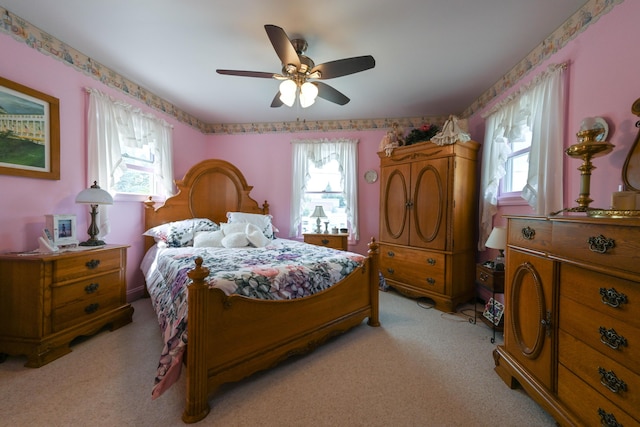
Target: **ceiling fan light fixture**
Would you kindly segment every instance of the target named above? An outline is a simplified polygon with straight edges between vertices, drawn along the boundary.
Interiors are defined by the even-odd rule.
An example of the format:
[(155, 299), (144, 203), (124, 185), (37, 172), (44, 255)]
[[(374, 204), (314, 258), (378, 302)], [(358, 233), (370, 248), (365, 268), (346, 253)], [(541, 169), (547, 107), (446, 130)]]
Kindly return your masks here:
[(295, 82), (289, 79), (288, 79), (281, 82), (279, 87), (280, 93), (280, 100), (286, 105), (290, 107), (294, 104), (297, 90), (297, 86)]
[(313, 105), (318, 94), (318, 90), (317, 86), (310, 82), (306, 82), (301, 86), (300, 97), (300, 103), (303, 108), (306, 108)]

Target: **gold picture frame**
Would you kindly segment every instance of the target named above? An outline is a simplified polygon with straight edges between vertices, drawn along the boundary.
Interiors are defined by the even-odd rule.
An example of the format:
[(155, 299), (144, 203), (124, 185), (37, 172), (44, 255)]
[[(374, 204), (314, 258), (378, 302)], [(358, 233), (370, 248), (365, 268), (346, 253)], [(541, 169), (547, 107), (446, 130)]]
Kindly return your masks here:
[(10, 80), (0, 77), (0, 174), (45, 179), (60, 180), (60, 126), (59, 103), (58, 99)]

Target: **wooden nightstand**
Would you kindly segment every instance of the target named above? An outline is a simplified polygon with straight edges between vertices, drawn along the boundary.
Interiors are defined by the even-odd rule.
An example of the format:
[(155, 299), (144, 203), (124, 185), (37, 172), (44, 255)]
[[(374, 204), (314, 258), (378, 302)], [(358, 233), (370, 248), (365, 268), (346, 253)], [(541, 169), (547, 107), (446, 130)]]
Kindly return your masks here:
[(113, 330), (132, 322), (133, 307), (126, 303), (126, 245), (108, 245), (85, 250), (40, 254), (0, 254), (0, 355), (27, 355), (26, 367), (40, 367), (70, 352), (69, 343), (78, 336), (94, 334), (107, 325)]
[[(491, 296), (495, 302), (496, 299), (496, 294), (504, 294), (504, 280), (505, 274), (504, 270), (497, 270), (486, 265), (482, 264), (477, 264), (475, 281), (476, 287), (476, 295), (477, 297), (479, 288), (483, 288), (491, 292)], [(479, 318), (486, 324), (492, 328), (493, 332), (493, 336), (490, 342), (495, 343), (495, 331), (502, 331), (503, 318), (500, 319), (500, 322), (497, 326), (483, 315)], [(477, 321), (477, 316), (478, 312), (474, 308), (474, 318), (469, 321), (475, 324)], [(487, 303), (490, 301), (484, 301)]]
[(303, 234), (305, 243), (309, 243), (314, 245), (330, 247), (331, 248), (343, 250), (348, 250), (348, 233), (328, 234), (306, 233)]

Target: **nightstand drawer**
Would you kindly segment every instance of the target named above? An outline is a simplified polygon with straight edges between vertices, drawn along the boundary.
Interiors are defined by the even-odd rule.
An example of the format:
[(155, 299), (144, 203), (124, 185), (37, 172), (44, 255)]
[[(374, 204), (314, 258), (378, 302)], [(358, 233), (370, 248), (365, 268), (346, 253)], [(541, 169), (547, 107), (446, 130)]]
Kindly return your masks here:
[(107, 310), (117, 307), (121, 302), (121, 271), (115, 272), (72, 283), (64, 286), (52, 287), (52, 330), (56, 332), (89, 319)]
[(64, 257), (56, 260), (54, 264), (53, 281), (58, 282), (84, 277), (90, 275), (100, 274), (112, 270), (121, 268), (122, 257), (119, 250), (111, 250), (107, 251), (101, 250), (96, 251), (91, 251), (72, 257)]
[(486, 267), (479, 263), (476, 267), (476, 283), (477, 283), (496, 293), (504, 293), (504, 271), (499, 271)]
[(319, 246), (329, 247), (334, 249), (347, 250), (348, 248), (347, 242), (348, 234), (304, 234), (304, 242), (307, 243)]

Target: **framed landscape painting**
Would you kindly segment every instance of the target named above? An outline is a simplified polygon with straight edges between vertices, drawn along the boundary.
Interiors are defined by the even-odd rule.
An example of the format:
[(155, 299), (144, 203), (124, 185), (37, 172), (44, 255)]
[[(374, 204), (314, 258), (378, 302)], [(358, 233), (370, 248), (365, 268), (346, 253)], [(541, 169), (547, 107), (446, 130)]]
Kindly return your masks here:
[(60, 180), (60, 130), (59, 103), (58, 99), (4, 78), (0, 77), (0, 174), (13, 175), (36, 178)]

